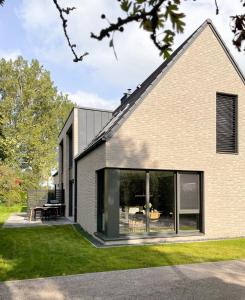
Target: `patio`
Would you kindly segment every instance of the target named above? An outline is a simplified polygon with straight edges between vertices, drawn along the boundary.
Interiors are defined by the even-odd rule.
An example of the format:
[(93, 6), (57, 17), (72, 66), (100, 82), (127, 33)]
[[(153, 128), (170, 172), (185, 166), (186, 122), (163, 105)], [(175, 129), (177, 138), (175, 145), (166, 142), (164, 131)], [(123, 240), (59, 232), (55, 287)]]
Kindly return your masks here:
[(11, 214), (9, 218), (6, 221), (3, 226), (5, 228), (15, 228), (24, 227), (43, 226), (62, 225), (73, 224), (73, 222), (67, 218), (65, 217), (60, 217), (56, 219), (51, 219), (47, 220), (43, 219), (43, 220), (38, 218), (38, 219), (30, 221), (28, 216), (27, 212), (16, 213), (12, 214)]

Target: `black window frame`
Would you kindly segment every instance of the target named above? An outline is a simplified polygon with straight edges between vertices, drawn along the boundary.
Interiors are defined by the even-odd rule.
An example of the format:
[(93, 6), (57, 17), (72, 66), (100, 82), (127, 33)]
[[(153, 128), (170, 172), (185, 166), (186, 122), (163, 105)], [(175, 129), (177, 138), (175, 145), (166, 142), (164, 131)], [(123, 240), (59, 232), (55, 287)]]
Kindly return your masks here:
[(64, 172), (64, 151), (63, 140), (62, 140), (59, 145), (59, 149), (60, 161), (60, 168), (61, 176)]
[[(97, 204), (98, 204), (100, 192), (98, 185), (98, 172), (105, 172), (105, 170), (126, 170), (137, 171), (137, 170), (141, 171), (145, 171), (146, 176), (150, 176), (149, 175), (151, 171), (165, 171), (174, 172), (174, 186), (175, 208), (175, 233), (171, 234), (160, 233), (161, 236), (165, 237), (172, 236), (181, 236), (192, 235), (205, 234), (205, 223), (204, 200), (204, 171), (189, 170), (185, 170), (155, 169), (129, 168), (128, 168), (105, 167), (96, 171), (97, 179)], [(197, 230), (193, 230), (185, 231), (179, 230), (179, 222), (178, 217), (179, 211), (178, 190), (178, 186), (177, 188), (178, 182), (177, 178), (179, 173), (194, 173), (199, 174), (199, 195), (200, 193), (199, 202), (200, 209), (199, 216), (199, 227)], [(98, 225), (101, 221), (101, 217), (99, 211), (101, 210), (97, 208), (97, 233), (102, 233), (105, 238), (113, 239), (118, 237), (119, 238), (125, 236), (131, 236), (135, 235), (134, 233), (113, 235), (113, 236), (107, 235), (107, 231), (106, 227), (104, 232), (100, 231)], [(106, 191), (109, 187), (104, 186), (103, 193), (103, 197), (107, 195)], [(146, 230), (145, 235), (150, 236), (154, 235), (154, 232), (151, 232)], [(149, 198), (148, 200), (146, 196), (146, 208), (149, 204)], [(115, 220), (113, 220), (112, 224), (116, 224)], [(119, 211), (119, 200), (118, 202), (118, 213)], [(109, 218), (114, 218), (111, 214)], [(102, 201), (106, 201), (105, 197)], [(156, 233), (155, 235), (159, 235)], [(119, 225), (119, 219), (118, 222)]]
[[(238, 146), (238, 95), (234, 94), (219, 92), (217, 92), (216, 95), (216, 153), (221, 154), (237, 154), (239, 153)], [(220, 96), (221, 97), (230, 97), (234, 102), (234, 121), (233, 119), (234, 125), (234, 148), (232, 149), (228, 149), (228, 147), (225, 151), (225, 145), (221, 146), (219, 146), (220, 140), (219, 142), (220, 138), (218, 135), (219, 133), (218, 125), (219, 127), (218, 120), (218, 101), (221, 100), (217, 98)]]
[(73, 166), (73, 126), (71, 126), (67, 132), (68, 142), (68, 162), (69, 168), (70, 170)]
[(105, 179), (105, 174), (104, 169), (102, 169), (97, 171), (96, 170), (97, 192), (97, 231), (103, 233), (105, 232), (104, 225), (104, 211), (105, 205), (104, 201)]

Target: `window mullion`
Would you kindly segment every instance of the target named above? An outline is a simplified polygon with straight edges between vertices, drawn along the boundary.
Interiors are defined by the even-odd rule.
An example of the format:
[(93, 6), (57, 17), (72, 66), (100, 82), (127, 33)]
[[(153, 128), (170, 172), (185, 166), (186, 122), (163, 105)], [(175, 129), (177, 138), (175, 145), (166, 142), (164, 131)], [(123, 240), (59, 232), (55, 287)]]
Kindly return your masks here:
[(150, 230), (150, 223), (149, 216), (150, 204), (149, 206), (150, 202), (150, 174), (148, 170), (146, 173), (146, 232), (149, 232)]

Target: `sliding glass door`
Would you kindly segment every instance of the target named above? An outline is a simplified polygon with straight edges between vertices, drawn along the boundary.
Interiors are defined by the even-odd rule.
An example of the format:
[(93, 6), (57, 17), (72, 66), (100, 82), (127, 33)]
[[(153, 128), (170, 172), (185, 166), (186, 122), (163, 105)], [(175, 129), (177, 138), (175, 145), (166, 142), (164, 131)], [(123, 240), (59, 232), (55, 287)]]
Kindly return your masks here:
[(177, 172), (177, 179), (178, 185), (177, 183), (178, 191), (177, 195), (178, 207), (179, 207), (178, 212), (178, 217), (179, 231), (189, 231), (200, 230), (200, 174), (195, 172), (191, 173), (192, 172)]

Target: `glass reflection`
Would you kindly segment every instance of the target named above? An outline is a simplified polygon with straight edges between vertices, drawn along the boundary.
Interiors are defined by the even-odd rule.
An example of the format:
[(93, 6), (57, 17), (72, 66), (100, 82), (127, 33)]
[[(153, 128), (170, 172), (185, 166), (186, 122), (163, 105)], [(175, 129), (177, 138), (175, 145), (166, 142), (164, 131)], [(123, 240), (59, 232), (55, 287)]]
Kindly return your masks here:
[(146, 230), (145, 200), (146, 175), (146, 171), (125, 170), (121, 170), (120, 173), (120, 217), (119, 230), (120, 234), (134, 233), (145, 232)]
[(149, 214), (150, 232), (175, 232), (175, 207), (174, 184), (174, 172), (162, 171), (151, 171), (150, 174), (150, 210)]

